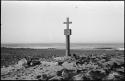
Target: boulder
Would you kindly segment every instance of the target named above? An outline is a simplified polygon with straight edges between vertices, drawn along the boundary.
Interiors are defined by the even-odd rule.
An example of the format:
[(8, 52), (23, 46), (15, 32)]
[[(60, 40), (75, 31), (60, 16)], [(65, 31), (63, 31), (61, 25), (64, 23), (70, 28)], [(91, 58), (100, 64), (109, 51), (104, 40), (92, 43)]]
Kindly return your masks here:
[(89, 74), (93, 79), (94, 80), (100, 80), (106, 76), (104, 75), (106, 75), (104, 70), (102, 69), (98, 70), (93, 70), (89, 72)]
[(31, 58), (31, 60), (27, 62), (27, 65), (30, 66), (40, 65), (41, 63), (38, 58)]
[(15, 64), (15, 68), (19, 69), (23, 67), (25, 67), (25, 64), (26, 66), (28, 62), (27, 61), (24, 57), (23, 59), (19, 60), (17, 64)]
[(67, 69), (63, 69), (62, 72), (62, 76), (63, 80), (68, 80), (70, 75), (69, 74), (68, 70)]
[(63, 67), (69, 70), (73, 70), (77, 68), (73, 65), (76, 63), (72, 63), (64, 62), (62, 65)]
[(83, 80), (83, 75), (82, 74), (78, 74), (78, 75), (73, 76), (73, 80)]
[(69, 70), (65, 68), (59, 71), (57, 71), (57, 76), (63, 77), (61, 78), (64, 80), (70, 80), (71, 79), (73, 75), (73, 71), (71, 70)]
[(50, 62), (44, 61), (39, 62), (43, 65), (50, 65), (50, 66), (54, 65), (58, 65), (58, 62), (53, 62), (55, 61)]
[(53, 59), (58, 62), (61, 61), (63, 62), (68, 60), (72, 58), (70, 57), (65, 56), (63, 57), (57, 57)]
[(41, 80), (47, 80), (48, 78), (46, 74), (41, 74), (43, 75), (38, 75), (37, 74), (36, 79)]
[(112, 72), (107, 76), (107, 80), (115, 80), (117, 76), (118, 78), (119, 74), (116, 72)]
[(60, 76), (55, 76), (49, 79), (50, 80), (62, 80), (62, 77)]

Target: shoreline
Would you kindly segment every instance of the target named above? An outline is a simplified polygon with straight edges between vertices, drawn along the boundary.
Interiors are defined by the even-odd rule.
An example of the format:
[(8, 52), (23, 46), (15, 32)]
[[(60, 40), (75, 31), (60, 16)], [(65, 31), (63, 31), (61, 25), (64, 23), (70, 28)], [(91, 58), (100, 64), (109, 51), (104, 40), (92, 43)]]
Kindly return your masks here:
[[(97, 47), (93, 48), (94, 47), (88, 48), (79, 48), (75, 47), (77, 48), (69, 48), (72, 50), (123, 50), (124, 52), (124, 47), (113, 48), (109, 47), (101, 47), (95, 48)], [(58, 50), (65, 50), (65, 48), (61, 48), (51, 47), (0, 47), (3, 48), (8, 48), (12, 49), (10, 48), (15, 49), (37, 49), (35, 50), (40, 49), (45, 49), (56, 50), (60, 49)]]

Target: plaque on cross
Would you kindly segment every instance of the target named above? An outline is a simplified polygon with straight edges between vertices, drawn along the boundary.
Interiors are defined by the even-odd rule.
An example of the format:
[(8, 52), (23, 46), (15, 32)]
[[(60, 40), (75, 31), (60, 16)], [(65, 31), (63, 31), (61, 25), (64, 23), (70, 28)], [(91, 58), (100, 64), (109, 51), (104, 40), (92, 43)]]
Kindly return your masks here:
[(67, 22), (65, 22), (63, 23), (67, 25), (67, 29), (64, 29), (64, 35), (66, 35), (66, 56), (70, 56), (70, 41), (71, 29), (69, 29), (69, 24), (71, 24), (73, 23), (69, 21), (69, 18), (67, 18)]

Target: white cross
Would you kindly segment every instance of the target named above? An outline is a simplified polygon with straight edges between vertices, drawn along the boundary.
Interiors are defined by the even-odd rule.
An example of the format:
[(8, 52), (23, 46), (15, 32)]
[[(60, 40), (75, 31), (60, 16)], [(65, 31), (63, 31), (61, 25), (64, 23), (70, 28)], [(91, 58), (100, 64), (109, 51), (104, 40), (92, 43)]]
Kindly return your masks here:
[(67, 25), (67, 29), (69, 29), (69, 24), (72, 24), (72, 22), (70, 22), (68, 16), (67, 18), (67, 22), (65, 22), (63, 23)]

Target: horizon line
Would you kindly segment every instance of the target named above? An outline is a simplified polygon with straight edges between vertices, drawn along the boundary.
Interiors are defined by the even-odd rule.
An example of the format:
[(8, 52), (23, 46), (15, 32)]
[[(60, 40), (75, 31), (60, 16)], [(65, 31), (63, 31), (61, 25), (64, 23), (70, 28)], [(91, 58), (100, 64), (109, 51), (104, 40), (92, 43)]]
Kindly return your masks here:
[[(48, 42), (50, 43), (45, 42), (41, 42), (37, 43), (38, 42), (30, 43), (17, 43), (10, 42), (6, 43), (0, 43), (3, 44), (45, 44), (43, 43), (48, 44), (59, 44), (57, 43), (61, 44), (65, 44), (66, 43), (60, 42)], [(73, 43), (80, 44), (78, 43), (83, 43), (83, 44), (87, 43), (90, 44), (88, 43), (92, 44), (96, 44), (107, 43), (112, 44), (116, 43), (117, 45), (117, 43), (124, 44), (124, 42), (71, 42), (71, 44)]]

